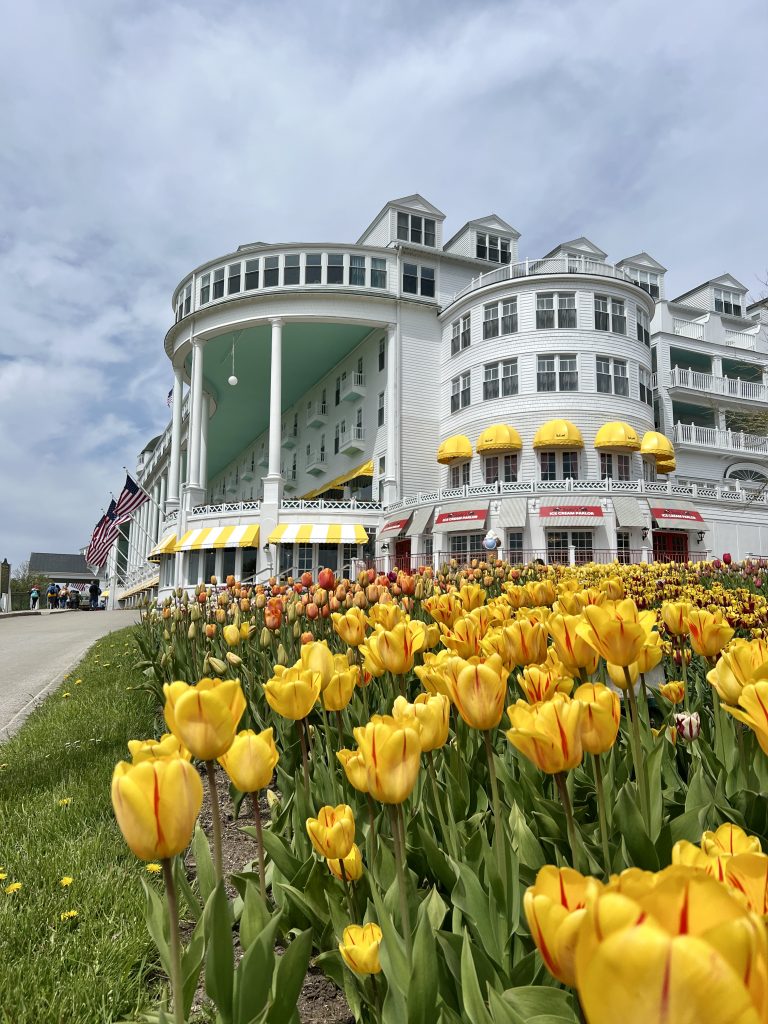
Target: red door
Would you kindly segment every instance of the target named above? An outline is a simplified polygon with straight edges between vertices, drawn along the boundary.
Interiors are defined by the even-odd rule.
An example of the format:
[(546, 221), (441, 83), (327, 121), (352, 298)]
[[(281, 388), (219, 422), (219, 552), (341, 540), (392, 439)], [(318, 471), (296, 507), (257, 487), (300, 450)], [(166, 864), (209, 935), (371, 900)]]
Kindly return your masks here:
[(398, 539), (395, 543), (395, 569), (402, 569), (409, 570), (411, 559), (411, 538)]
[(688, 538), (687, 533), (679, 531), (663, 531), (653, 530), (653, 555), (655, 561), (661, 561), (684, 562), (688, 560)]

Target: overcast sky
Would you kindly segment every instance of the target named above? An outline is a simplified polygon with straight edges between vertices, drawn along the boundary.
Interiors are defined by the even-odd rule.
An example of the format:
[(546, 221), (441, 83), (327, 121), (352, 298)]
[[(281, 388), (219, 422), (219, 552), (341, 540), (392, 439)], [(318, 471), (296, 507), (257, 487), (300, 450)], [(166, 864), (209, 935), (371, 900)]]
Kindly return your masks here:
[(446, 237), (468, 219), (496, 212), (522, 232), (521, 255), (539, 255), (561, 241), (585, 234), (615, 260), (645, 249), (668, 268), (668, 295), (728, 270), (757, 294), (768, 265), (766, 70), (768, 4), (763, 0), (665, 0), (450, 2), (148, 2), (142, 0), (26, 0), (5, 10), (0, 42), (0, 554), (17, 564), (33, 550), (72, 552), (88, 542), (93, 525), (145, 442), (168, 422), (165, 398), (173, 378), (162, 347), (173, 286), (198, 263), (252, 240), (354, 240), (386, 200), (419, 191), (447, 214)]

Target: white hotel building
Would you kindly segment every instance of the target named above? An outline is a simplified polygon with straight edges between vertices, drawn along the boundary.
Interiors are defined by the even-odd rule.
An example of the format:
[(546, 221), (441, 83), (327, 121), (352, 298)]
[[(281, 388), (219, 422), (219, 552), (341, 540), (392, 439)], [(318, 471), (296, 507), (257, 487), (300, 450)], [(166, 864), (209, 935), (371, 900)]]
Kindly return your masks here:
[(155, 500), (143, 505), (121, 558), (128, 572), (117, 599), (233, 573), (249, 580), (328, 565), (340, 572), (356, 571), (362, 558), (388, 568), (472, 557), (492, 530), (511, 561), (696, 559), (730, 551), (735, 559), (768, 552), (768, 441), (759, 421), (768, 411), (768, 304), (746, 305), (746, 288), (727, 273), (672, 299), (665, 292), (665, 268), (645, 252), (609, 263), (606, 254), (584, 237), (559, 244), (541, 258), (520, 259), (516, 229), (494, 214), (468, 222), (446, 240), (441, 212), (418, 194), (387, 203), (355, 243), (246, 244), (187, 273), (173, 294), (174, 321), (164, 340), (174, 375), (172, 422), (139, 456), (138, 479)]

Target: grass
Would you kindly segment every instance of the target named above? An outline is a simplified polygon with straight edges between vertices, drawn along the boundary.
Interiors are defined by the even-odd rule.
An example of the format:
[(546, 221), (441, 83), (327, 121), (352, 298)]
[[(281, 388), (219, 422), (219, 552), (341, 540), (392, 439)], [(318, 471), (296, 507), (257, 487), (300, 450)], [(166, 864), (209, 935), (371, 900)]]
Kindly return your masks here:
[[(129, 667), (135, 658), (130, 630), (124, 630), (100, 640), (58, 691), (48, 698), (15, 736), (0, 746), (0, 869), (7, 877), (0, 882), (0, 1023), (8, 1024), (96, 1024), (117, 1021), (148, 1007), (157, 993), (157, 959), (144, 922), (144, 900), (140, 877), (150, 877), (126, 846), (114, 819), (110, 799), (110, 779), (115, 762), (127, 757), (127, 739), (154, 735), (156, 703), (148, 692), (133, 689), (143, 678)], [(5, 887), (19, 881), (23, 888), (6, 895)], [(60, 914), (76, 909), (77, 916), (62, 922)], [(59, 881), (67, 875), (74, 880), (65, 889)], [(151, 884), (162, 885), (154, 875)]]

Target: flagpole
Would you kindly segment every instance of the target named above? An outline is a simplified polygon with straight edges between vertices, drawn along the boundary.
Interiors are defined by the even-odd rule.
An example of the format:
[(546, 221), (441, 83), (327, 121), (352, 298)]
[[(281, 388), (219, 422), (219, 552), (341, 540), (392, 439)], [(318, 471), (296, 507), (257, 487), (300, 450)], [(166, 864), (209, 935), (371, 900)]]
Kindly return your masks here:
[[(123, 522), (132, 522), (148, 540), (150, 544), (150, 549), (156, 543), (153, 537), (146, 531), (132, 512), (130, 515), (128, 520), (124, 520), (117, 524), (118, 531)], [(134, 549), (138, 554), (139, 550), (138, 545), (134, 544)], [(130, 541), (128, 535), (122, 534), (127, 539)], [(111, 491), (110, 493), (114, 500), (114, 496)]]
[(133, 478), (125, 466), (121, 467), (124, 469), (128, 477), (133, 480), (136, 485), (160, 513), (164, 519), (164, 513), (161, 507), (147, 490), (137, 481)]

